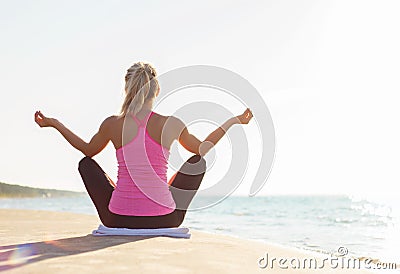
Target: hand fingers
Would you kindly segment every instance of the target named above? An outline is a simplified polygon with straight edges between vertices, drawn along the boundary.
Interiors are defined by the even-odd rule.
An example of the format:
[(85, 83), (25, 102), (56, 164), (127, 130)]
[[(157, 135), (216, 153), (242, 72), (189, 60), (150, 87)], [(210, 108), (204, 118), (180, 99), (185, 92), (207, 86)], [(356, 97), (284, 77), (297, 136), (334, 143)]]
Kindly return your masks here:
[(246, 110), (246, 115), (244, 116), (248, 119), (250, 119), (254, 116), (253, 115), (250, 109), (248, 107)]
[(40, 114), (42, 113), (40, 111), (36, 111), (34, 115), (34, 120), (40, 127), (41, 125), (41, 123), (43, 119)]
[(34, 115), (34, 120), (37, 122), (39, 119), (39, 113), (37, 110)]

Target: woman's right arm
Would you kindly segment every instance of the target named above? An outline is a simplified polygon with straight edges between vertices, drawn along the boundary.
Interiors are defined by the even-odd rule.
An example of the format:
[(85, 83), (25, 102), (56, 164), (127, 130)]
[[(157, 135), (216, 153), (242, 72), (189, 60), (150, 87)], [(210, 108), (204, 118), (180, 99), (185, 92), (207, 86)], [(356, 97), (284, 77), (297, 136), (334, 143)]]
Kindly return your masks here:
[(223, 137), (230, 127), (235, 124), (248, 124), (252, 117), (253, 117), (252, 113), (250, 109), (246, 109), (243, 114), (233, 117), (229, 119), (219, 127), (207, 136), (207, 138), (203, 141), (201, 141), (193, 135), (189, 133), (189, 132), (185, 125), (179, 137), (179, 141), (182, 146), (189, 151), (198, 155), (202, 156), (206, 155), (211, 148), (217, 144), (219, 140)]

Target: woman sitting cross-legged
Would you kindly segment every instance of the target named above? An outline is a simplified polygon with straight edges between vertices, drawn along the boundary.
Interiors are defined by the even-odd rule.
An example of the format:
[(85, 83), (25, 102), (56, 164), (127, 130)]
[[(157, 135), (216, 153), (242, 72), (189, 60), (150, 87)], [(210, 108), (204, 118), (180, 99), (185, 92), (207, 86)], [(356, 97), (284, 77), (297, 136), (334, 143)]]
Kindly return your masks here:
[[(139, 62), (129, 68), (125, 77), (125, 91), (126, 95), (119, 115), (111, 116), (103, 121), (98, 131), (91, 139), (89, 143), (84, 141), (56, 119), (47, 117), (40, 111), (35, 112), (35, 122), (41, 127), (52, 127), (59, 131), (66, 140), (75, 148), (82, 152), (85, 156), (79, 163), (79, 171), (87, 191), (97, 210), (101, 222), (107, 227), (124, 228), (157, 228), (178, 227), (183, 221), (187, 210), (193, 198), (201, 183), (206, 170), (206, 163), (203, 157), (224, 135), (233, 124), (246, 124), (252, 119), (252, 112), (247, 108), (243, 114), (229, 119), (213, 132), (203, 141), (198, 140), (194, 135), (190, 134), (184, 123), (179, 119), (173, 116), (164, 116), (152, 111), (154, 101), (160, 90), (155, 69), (150, 64)], [(118, 163), (118, 180), (115, 184), (92, 157), (103, 150), (110, 140), (114, 146)], [(170, 146), (176, 139), (184, 148), (195, 154), (187, 160), (168, 183), (167, 178), (167, 171)]]

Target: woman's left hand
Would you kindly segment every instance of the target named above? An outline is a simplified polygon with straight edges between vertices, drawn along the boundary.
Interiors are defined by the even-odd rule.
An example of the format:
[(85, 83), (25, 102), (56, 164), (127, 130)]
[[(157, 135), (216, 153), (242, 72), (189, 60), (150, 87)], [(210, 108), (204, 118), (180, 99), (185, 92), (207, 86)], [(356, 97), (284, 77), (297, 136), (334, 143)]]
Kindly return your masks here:
[(41, 127), (49, 127), (53, 126), (53, 123), (52, 123), (54, 119), (52, 118), (47, 117), (40, 112), (42, 111), (36, 111), (34, 117), (36, 123)]
[(236, 116), (236, 117), (240, 123), (241, 124), (248, 124), (252, 118), (253, 116), (253, 115), (250, 109), (248, 107), (243, 113), (243, 114)]

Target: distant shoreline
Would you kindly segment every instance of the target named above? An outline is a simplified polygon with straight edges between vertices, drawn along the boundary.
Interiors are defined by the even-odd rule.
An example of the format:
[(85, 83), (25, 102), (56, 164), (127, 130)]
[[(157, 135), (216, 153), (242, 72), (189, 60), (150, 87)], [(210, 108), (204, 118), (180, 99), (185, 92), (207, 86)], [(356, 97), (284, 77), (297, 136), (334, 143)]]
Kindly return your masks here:
[(85, 194), (84, 192), (79, 192), (63, 190), (49, 189), (36, 188), (18, 185), (4, 183), (0, 182), (0, 199), (5, 198), (39, 198), (62, 197), (72, 197), (81, 196)]

